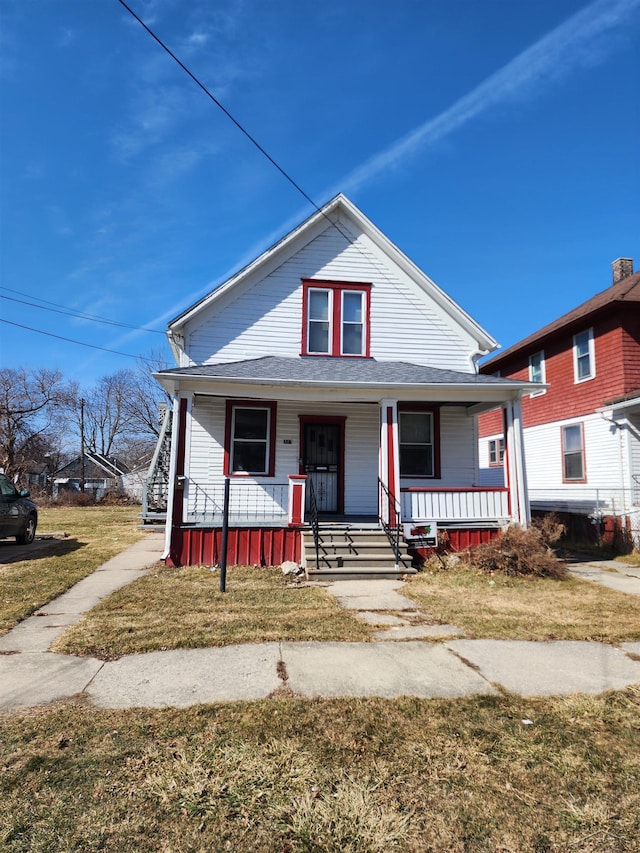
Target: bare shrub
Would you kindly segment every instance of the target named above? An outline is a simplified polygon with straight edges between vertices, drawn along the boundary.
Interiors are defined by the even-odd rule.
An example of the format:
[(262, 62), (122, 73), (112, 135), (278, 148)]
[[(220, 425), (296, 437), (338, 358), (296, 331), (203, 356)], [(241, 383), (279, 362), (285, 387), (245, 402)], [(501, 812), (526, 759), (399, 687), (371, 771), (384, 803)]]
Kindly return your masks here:
[(562, 525), (548, 517), (526, 529), (515, 525), (509, 526), (500, 536), (488, 543), (484, 543), (468, 551), (465, 559), (474, 567), (488, 573), (499, 572), (508, 576), (538, 576), (562, 578), (567, 574), (564, 564), (560, 562), (549, 545), (560, 538), (564, 530)]

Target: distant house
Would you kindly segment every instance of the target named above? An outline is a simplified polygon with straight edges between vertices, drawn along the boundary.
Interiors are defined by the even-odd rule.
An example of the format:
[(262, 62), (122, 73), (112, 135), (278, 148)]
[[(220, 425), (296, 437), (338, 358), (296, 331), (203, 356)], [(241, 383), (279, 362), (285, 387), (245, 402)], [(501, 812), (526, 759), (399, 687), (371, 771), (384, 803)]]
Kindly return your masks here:
[[(543, 382), (547, 385), (524, 398), (522, 408), (529, 493), (532, 510), (562, 512), (573, 534), (613, 537), (616, 530), (638, 539), (640, 532), (640, 274), (633, 272), (633, 260), (622, 257), (613, 263), (613, 285), (483, 364), (480, 368), (482, 375)], [(504, 484), (504, 431), (499, 411), (479, 417), (479, 454), (483, 484)]]
[[(165, 560), (172, 564), (215, 563), (220, 559), (225, 480), (230, 484), (229, 562), (277, 564), (286, 559), (300, 560), (327, 572), (384, 562), (399, 571), (398, 539), (415, 543), (437, 529), (454, 548), (488, 539), (511, 521), (526, 524), (529, 518), (520, 426), (520, 396), (536, 387), (527, 378), (517, 381), (478, 374), (476, 360), (497, 347), (496, 341), (400, 251), (344, 196), (340, 194), (236, 275), (170, 323), (168, 333), (178, 366), (154, 375), (174, 399)], [(476, 413), (499, 405), (508, 425), (506, 437), (511, 468), (508, 485), (485, 488), (478, 481)]]
[(52, 496), (55, 500), (63, 492), (80, 492), (84, 480), (84, 491), (98, 500), (102, 499), (106, 494), (123, 494), (123, 478), (130, 471), (126, 465), (113, 457), (107, 457), (86, 449), (83, 457), (79, 455), (54, 473), (52, 479)]

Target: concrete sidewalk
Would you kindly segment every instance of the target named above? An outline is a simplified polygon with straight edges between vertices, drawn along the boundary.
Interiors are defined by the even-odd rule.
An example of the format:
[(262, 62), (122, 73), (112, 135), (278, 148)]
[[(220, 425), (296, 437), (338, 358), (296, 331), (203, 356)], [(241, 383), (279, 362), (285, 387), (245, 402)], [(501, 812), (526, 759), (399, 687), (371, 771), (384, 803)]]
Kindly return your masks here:
[(278, 642), (213, 648), (176, 650), (128, 656), (111, 662), (48, 653), (49, 643), (99, 600), (142, 574), (160, 557), (163, 537), (152, 533), (48, 605), (0, 639), (0, 709), (9, 710), (30, 707), (83, 694), (96, 706), (108, 708), (153, 707), (184, 707), (204, 703), (260, 699), (284, 693), (306, 697), (393, 697), (408, 695), (426, 698), (496, 694), (503, 690), (524, 696), (565, 695), (578, 692), (596, 693), (640, 683), (640, 642), (622, 644), (621, 648), (590, 642), (537, 642), (453, 639), (438, 643), (425, 641), (430, 637), (459, 637), (462, 633), (454, 626), (429, 625), (411, 600), (401, 594), (401, 581), (359, 581), (330, 583), (327, 589), (360, 618), (381, 628), (372, 643)]

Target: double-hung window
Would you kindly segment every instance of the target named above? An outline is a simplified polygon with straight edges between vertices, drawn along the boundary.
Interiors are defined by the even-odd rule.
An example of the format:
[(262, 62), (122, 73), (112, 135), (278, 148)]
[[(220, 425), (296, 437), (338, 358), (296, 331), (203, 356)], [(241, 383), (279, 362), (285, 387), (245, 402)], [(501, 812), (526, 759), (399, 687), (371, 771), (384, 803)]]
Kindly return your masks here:
[(438, 435), (439, 425), (438, 410), (412, 409), (408, 408), (398, 412), (399, 449), (400, 475), (406, 477), (415, 477), (436, 478), (440, 476), (439, 469), (439, 446)]
[(574, 378), (576, 383), (591, 379), (595, 376), (595, 357), (593, 333), (593, 329), (589, 329), (574, 336), (573, 341), (574, 369)]
[(561, 427), (562, 433), (563, 479), (564, 482), (586, 482), (583, 426), (579, 423)]
[(489, 453), (489, 466), (504, 466), (505, 442), (503, 437), (494, 439), (490, 439), (488, 443)]
[[(540, 351), (529, 356), (529, 381), (536, 382), (545, 383), (545, 366), (544, 351)], [(530, 396), (537, 396), (545, 393), (545, 389), (543, 389), (532, 392)]]
[(275, 463), (275, 424), (276, 404), (272, 402), (260, 403), (227, 401), (227, 407), (225, 445), (225, 474), (273, 476)]
[(303, 280), (303, 304), (302, 355), (357, 356), (364, 357), (369, 356), (369, 313), (371, 285), (366, 284)]

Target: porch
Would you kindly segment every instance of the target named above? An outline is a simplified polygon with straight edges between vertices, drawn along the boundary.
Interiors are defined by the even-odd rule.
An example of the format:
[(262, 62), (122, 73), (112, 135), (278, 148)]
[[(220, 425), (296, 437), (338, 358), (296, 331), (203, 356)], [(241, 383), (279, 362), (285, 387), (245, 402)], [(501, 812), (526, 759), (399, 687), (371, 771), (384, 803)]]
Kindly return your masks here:
[[(421, 531), (427, 523), (435, 525), (447, 547), (455, 551), (487, 541), (497, 534), (509, 520), (509, 494), (506, 488), (448, 487), (405, 487), (398, 501), (379, 484), (377, 514), (318, 512), (312, 481), (306, 475), (290, 475), (287, 482), (269, 484), (234, 480), (229, 483), (227, 559), (230, 564), (277, 565), (286, 560), (293, 560), (327, 577), (371, 575), (389, 578), (410, 571), (416, 554), (426, 555), (428, 549)], [(172, 560), (176, 564), (217, 564), (220, 560), (224, 519), (225, 485), (183, 482), (182, 489), (191, 491), (194, 509), (187, 522), (174, 528), (172, 540), (174, 548)]]

